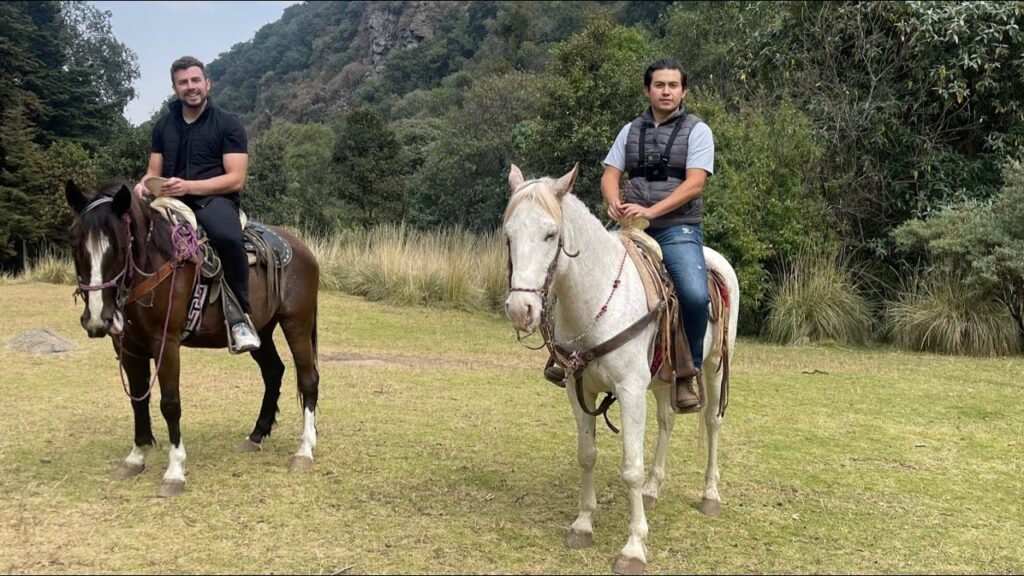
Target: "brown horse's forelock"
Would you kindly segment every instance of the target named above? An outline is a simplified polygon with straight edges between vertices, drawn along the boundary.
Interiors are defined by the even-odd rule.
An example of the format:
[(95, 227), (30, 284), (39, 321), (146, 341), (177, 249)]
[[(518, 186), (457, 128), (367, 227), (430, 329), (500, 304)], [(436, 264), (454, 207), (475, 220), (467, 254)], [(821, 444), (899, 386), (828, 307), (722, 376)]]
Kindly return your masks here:
[[(141, 201), (132, 192), (130, 211), (136, 264), (148, 272), (151, 259), (147, 254), (150, 249), (156, 248), (164, 258), (170, 258), (174, 252), (169, 227), (163, 218), (154, 217), (154, 213), (147, 204)], [(116, 254), (123, 254), (126, 248), (125, 244), (127, 240), (121, 218), (115, 214), (111, 204), (104, 204), (79, 215), (76, 224), (71, 228), (74, 243), (82, 247), (90, 230), (102, 231), (109, 239)], [(122, 181), (113, 181), (101, 187), (90, 199), (90, 202), (103, 197), (113, 197), (124, 186), (129, 185)]]

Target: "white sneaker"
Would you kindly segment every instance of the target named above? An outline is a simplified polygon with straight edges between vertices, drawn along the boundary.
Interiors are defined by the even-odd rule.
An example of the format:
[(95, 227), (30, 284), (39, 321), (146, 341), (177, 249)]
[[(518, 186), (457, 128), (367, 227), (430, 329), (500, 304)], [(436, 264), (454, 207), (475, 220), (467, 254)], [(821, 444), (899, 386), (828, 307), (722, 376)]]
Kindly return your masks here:
[(237, 354), (257, 350), (261, 347), (261, 342), (258, 336), (251, 331), (247, 323), (241, 322), (236, 324), (232, 327), (231, 334), (233, 342), (232, 352)]

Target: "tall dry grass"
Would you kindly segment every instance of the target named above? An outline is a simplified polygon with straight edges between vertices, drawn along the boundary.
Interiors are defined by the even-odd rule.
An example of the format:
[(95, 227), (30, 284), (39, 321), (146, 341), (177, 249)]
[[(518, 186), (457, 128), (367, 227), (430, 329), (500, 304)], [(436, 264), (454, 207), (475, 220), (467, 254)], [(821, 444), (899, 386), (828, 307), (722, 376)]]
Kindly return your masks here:
[(907, 349), (945, 354), (979, 356), (999, 356), (1013, 354), (1021, 350), (1020, 338), (1010, 314), (1002, 304), (985, 298), (955, 275), (938, 273), (916, 277), (924, 280), (911, 280), (895, 300), (888, 303), (886, 310), (886, 327), (893, 341), (900, 346)]
[(417, 231), (402, 225), (383, 225), (367, 230), (348, 231), (327, 237), (307, 237), (306, 241), (316, 255), (321, 267), (321, 282), (327, 288), (365, 297), (370, 300), (402, 305), (427, 306), (468, 310), (500, 311), (505, 295), (505, 252), (498, 232), (482, 236), (476, 236), (464, 230)]
[(779, 284), (769, 288), (769, 311), (763, 333), (771, 341), (788, 345), (831, 340), (844, 343), (863, 344), (871, 338), (874, 321), (872, 306), (864, 294), (865, 288), (848, 260), (834, 251), (803, 251), (786, 265)]
[(66, 252), (55, 249), (46, 249), (41, 255), (30, 261), (26, 269), (18, 275), (6, 273), (0, 274), (0, 284), (9, 284), (37, 282), (55, 284), (76, 284), (76, 275), (73, 262)]

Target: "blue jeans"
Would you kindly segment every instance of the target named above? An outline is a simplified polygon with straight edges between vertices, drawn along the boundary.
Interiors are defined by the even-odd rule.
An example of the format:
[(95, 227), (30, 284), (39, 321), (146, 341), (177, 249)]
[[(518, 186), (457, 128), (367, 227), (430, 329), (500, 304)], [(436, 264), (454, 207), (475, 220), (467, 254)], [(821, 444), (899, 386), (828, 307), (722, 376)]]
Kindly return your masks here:
[(709, 297), (706, 265), (703, 253), (703, 233), (700, 225), (682, 224), (658, 229), (648, 229), (646, 233), (658, 242), (662, 249), (664, 263), (674, 282), (680, 305), (680, 313), (695, 367), (700, 369), (703, 361), (703, 344), (707, 326)]

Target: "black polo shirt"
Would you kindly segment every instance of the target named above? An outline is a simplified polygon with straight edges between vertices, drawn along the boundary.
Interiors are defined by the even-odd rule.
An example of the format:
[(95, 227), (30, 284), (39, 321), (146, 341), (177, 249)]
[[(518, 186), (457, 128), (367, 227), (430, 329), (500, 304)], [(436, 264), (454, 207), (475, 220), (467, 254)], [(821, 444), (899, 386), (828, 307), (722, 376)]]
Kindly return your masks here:
[[(176, 177), (188, 180), (204, 180), (224, 175), (223, 155), (230, 153), (247, 153), (247, 137), (243, 126), (237, 116), (214, 106), (212, 100), (208, 99), (206, 107), (197, 120), (190, 124), (183, 121), (181, 100), (170, 103), (170, 111), (155, 124), (152, 134), (151, 151), (162, 155), (163, 161), (161, 176), (167, 178)], [(203, 208), (213, 197), (187, 195), (180, 198), (192, 208)], [(225, 194), (236, 206), (240, 205), (239, 193)]]

